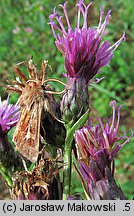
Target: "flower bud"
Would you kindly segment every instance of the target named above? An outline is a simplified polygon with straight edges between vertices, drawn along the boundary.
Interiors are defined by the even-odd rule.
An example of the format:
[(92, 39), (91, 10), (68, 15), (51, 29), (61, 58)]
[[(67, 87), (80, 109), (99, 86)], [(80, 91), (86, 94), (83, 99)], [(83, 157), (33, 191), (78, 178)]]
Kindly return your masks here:
[(65, 94), (62, 96), (61, 103), (61, 109), (62, 117), (63, 121), (71, 127), (89, 108), (89, 98), (88, 85), (86, 81), (87, 80), (81, 79), (69, 78), (68, 80)]

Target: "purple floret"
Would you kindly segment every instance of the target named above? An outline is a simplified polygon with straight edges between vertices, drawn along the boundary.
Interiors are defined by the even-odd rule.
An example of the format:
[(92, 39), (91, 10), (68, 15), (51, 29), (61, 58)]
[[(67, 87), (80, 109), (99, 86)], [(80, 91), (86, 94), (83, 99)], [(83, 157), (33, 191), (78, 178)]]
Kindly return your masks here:
[(2, 133), (6, 133), (13, 127), (17, 124), (19, 117), (20, 114), (19, 107), (18, 105), (8, 104), (9, 102), (9, 95), (6, 100), (2, 101), (1, 100), (1, 96), (0, 99), (0, 132)]

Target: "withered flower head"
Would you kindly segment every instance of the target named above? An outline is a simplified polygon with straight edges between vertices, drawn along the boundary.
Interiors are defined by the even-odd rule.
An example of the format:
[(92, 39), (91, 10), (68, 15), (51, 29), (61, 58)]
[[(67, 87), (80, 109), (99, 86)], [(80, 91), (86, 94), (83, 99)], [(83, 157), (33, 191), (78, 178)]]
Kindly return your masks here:
[[(14, 81), (10, 82), (10, 85), (6, 88), (10, 91), (14, 91), (20, 94), (19, 100), (19, 104), (21, 108), (21, 112), (19, 120), (17, 124), (15, 132), (13, 136), (13, 141), (15, 142), (17, 150), (26, 158), (32, 162), (36, 162), (38, 157), (38, 153), (40, 149), (40, 133), (42, 133), (43, 138), (50, 144), (56, 145), (58, 143), (59, 147), (61, 144), (61, 142), (64, 143), (65, 132), (63, 126), (57, 116), (57, 108), (58, 106), (53, 96), (54, 92), (53, 92), (48, 84), (49, 81), (55, 81), (55, 79), (46, 79), (46, 71), (47, 61), (42, 62), (41, 70), (38, 72), (35, 65), (33, 63), (31, 58), (28, 62), (22, 62), (16, 65), (14, 69), (15, 74), (19, 77)], [(20, 70), (20, 66), (24, 65), (27, 67), (29, 73), (28, 77)], [(48, 126), (43, 124), (49, 124), (51, 130), (50, 132)], [(52, 141), (51, 136), (56, 138)], [(61, 135), (61, 140), (59, 137), (59, 132)], [(55, 124), (55, 127), (52, 125)], [(58, 135), (55, 134), (58, 133)]]
[(14, 173), (13, 180), (13, 186), (10, 190), (10, 192), (12, 199), (23, 200), (50, 200), (61, 199), (61, 192), (59, 174), (59, 169), (55, 162), (53, 160), (49, 159), (44, 160), (40, 159), (39, 164), (35, 167), (31, 173), (27, 171), (18, 172)]

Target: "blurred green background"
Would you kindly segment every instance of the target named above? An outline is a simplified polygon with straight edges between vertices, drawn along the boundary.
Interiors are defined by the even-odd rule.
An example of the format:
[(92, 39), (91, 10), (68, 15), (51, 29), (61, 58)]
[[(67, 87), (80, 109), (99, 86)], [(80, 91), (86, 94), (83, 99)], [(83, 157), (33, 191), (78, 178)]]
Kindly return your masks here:
[[(13, 67), (15, 64), (25, 60), (27, 61), (32, 56), (39, 69), (42, 60), (47, 59), (49, 64), (47, 71), (48, 77), (56, 77), (66, 82), (66, 78), (62, 74), (64, 71), (63, 59), (60, 53), (56, 48), (54, 42), (54, 38), (50, 27), (47, 23), (49, 22), (49, 16), (52, 12), (53, 8), (60, 3), (66, 2), (62, 0), (49, 1), (47, 0), (0, 0), (0, 94), (3, 99), (7, 96), (4, 85), (6, 85), (8, 79), (14, 77), (13, 71)], [(91, 96), (91, 115), (93, 120), (95, 121), (96, 117), (106, 116), (104, 115), (111, 116), (112, 111), (108, 103), (115, 98), (119, 104), (123, 104), (121, 119), (121, 131), (126, 130), (128, 135), (131, 133), (129, 129), (134, 129), (134, 67), (134, 63), (133, 59), (134, 55), (134, 15), (133, 11), (134, 5), (134, 0), (94, 0), (89, 12), (89, 26), (97, 26), (99, 19), (99, 6), (102, 5), (106, 16), (106, 12), (110, 9), (112, 9), (112, 15), (104, 38), (108, 39), (112, 44), (118, 40), (124, 31), (126, 32), (126, 41), (122, 43), (116, 51), (113, 58), (110, 63), (110, 67), (106, 66), (101, 70), (101, 74), (97, 75), (97, 77), (106, 77), (99, 84), (89, 87)], [(122, 149), (116, 161), (116, 177), (118, 182), (125, 193), (130, 199), (134, 196), (134, 139)], [(76, 8), (74, 6), (77, 1), (68, 0), (68, 11), (72, 25), (74, 26), (76, 22)], [(82, 193), (81, 183), (77, 180), (75, 171), (73, 175), (72, 193)], [(17, 101), (17, 94), (11, 94), (10, 100), (13, 104)], [(60, 90), (61, 86), (55, 85), (52, 87), (57, 90)], [(61, 14), (61, 9), (57, 6), (57, 10)], [(90, 1), (84, 1), (87, 3)]]

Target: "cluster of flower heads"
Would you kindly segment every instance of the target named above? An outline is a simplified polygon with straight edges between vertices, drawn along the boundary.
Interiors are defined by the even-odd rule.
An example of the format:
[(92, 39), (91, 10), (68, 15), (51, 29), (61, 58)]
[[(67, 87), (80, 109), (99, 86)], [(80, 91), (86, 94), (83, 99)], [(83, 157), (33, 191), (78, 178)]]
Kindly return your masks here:
[(9, 104), (9, 95), (6, 100), (2, 101), (0, 96), (0, 133), (7, 133), (10, 129), (16, 125), (19, 118), (20, 113), (19, 108), (19, 106), (17, 105)]
[[(68, 118), (69, 121), (74, 118), (73, 124), (89, 109), (89, 101), (88, 82), (99, 72), (101, 68), (109, 63), (114, 54), (114, 51), (125, 38), (125, 34), (114, 44), (111, 46), (109, 41), (103, 41), (102, 39), (107, 25), (109, 21), (111, 11), (109, 10), (104, 20), (103, 19), (103, 11), (100, 7), (100, 20), (97, 28), (89, 28), (87, 22), (88, 10), (92, 3), (90, 3), (86, 6), (82, 0), (80, 0), (76, 5), (78, 9), (77, 27), (73, 31), (69, 20), (66, 8), (67, 2), (63, 5), (60, 5), (63, 10), (67, 24), (68, 29), (65, 28), (62, 21), (62, 17), (58, 16), (55, 8), (53, 14), (50, 15), (50, 22), (55, 39), (55, 44), (64, 57), (65, 64), (64, 64), (68, 77), (68, 81), (66, 94), (62, 98), (61, 104), (62, 110), (62, 117)], [(112, 183), (113, 191), (109, 192), (109, 199), (117, 197), (121, 195), (124, 198), (118, 187), (117, 192), (117, 196), (115, 196), (113, 192), (116, 187), (114, 180), (111, 180), (114, 172), (113, 160), (121, 148), (129, 141), (133, 134), (128, 138), (125, 133), (122, 137), (118, 135), (120, 116), (120, 110), (121, 106), (117, 107), (116, 105), (116, 101), (112, 101), (110, 105), (113, 107), (113, 114), (112, 119), (106, 119), (105, 122), (101, 119), (99, 119), (99, 123), (95, 127), (90, 120), (88, 125), (75, 132), (75, 137), (77, 152), (79, 169), (78, 172), (82, 180), (83, 185), (88, 197), (96, 199), (99, 198), (101, 191), (107, 192), (111, 186), (109, 183), (109, 178)], [(13, 188), (11, 192), (14, 199), (52, 199), (56, 198), (52, 195), (57, 193), (58, 183), (59, 180), (58, 169), (53, 168), (49, 170), (47, 166), (42, 163), (40, 167), (36, 166), (32, 173), (25, 172), (15, 173), (15, 176)], [(5, 134), (13, 127), (16, 125), (20, 115), (19, 106), (15, 105), (9, 104), (9, 97), (4, 101), (0, 101), (0, 133)], [(83, 27), (80, 26), (81, 20), (81, 15), (83, 18)], [(117, 111), (117, 121), (116, 118), (116, 109)], [(70, 199), (74, 199), (70, 195)], [(57, 35), (55, 31), (59, 32)], [(85, 180), (86, 185), (83, 184)], [(71, 86), (69, 90), (68, 86)], [(119, 142), (123, 142), (120, 145)], [(102, 182), (99, 185), (98, 182)]]
[[(110, 17), (110, 9), (108, 12), (104, 21), (102, 23), (103, 15), (103, 11), (100, 7), (100, 20), (97, 28), (92, 28), (88, 27), (87, 22), (88, 9), (92, 3), (90, 3), (86, 6), (82, 0), (80, 0), (76, 5), (78, 8), (78, 14), (77, 25), (75, 29), (73, 30), (70, 23), (67, 12), (66, 8), (67, 2), (63, 5), (59, 5), (62, 7), (66, 20), (68, 27), (68, 29), (65, 28), (62, 21), (62, 16), (58, 16), (54, 7), (54, 13), (50, 15), (50, 22), (55, 39), (55, 43), (60, 52), (63, 54), (65, 62), (65, 69), (69, 77), (86, 79), (88, 81), (93, 78), (95, 74), (99, 73), (100, 68), (108, 64), (113, 56), (114, 51), (125, 38), (125, 32), (123, 35), (116, 43), (111, 46), (109, 41), (102, 41), (103, 36)], [(81, 16), (83, 16), (83, 25), (81, 28), (80, 24)], [(59, 34), (56, 34), (56, 30), (59, 31)], [(57, 25), (55, 21), (57, 21)]]

